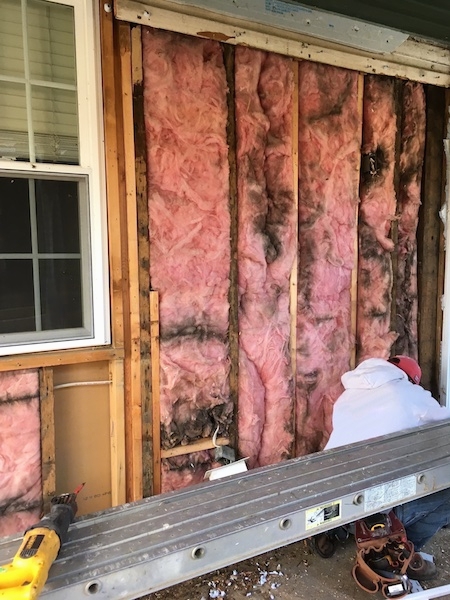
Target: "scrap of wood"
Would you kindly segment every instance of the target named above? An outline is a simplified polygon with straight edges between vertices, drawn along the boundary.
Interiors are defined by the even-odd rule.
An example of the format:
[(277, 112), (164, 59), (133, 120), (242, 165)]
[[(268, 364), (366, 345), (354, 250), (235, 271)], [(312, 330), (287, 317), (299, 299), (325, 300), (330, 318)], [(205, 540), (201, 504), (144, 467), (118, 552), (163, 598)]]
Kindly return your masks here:
[(152, 393), (152, 430), (153, 452), (153, 493), (158, 495), (161, 491), (161, 444), (160, 421), (160, 334), (159, 311), (159, 295), (157, 291), (150, 291), (150, 328), (151, 350), (151, 371)]
[(230, 439), (226, 437), (220, 437), (213, 441), (211, 438), (206, 438), (197, 442), (185, 445), (178, 446), (170, 449), (161, 449), (161, 458), (169, 458), (189, 454), (195, 452), (212, 449), (218, 446), (228, 446), (230, 443)]

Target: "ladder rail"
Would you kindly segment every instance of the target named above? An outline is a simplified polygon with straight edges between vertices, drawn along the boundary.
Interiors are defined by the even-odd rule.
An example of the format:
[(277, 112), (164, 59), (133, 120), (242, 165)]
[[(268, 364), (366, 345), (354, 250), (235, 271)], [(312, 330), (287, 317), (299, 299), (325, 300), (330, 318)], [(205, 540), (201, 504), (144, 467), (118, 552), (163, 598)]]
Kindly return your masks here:
[[(288, 461), (117, 507), (78, 519), (69, 530), (69, 540), (51, 569), (49, 579), (41, 595), (44, 600), (86, 600), (86, 595), (101, 599), (121, 598), (130, 600), (277, 548), (414, 498), (420, 497), (450, 486), (450, 420), (365, 442)], [(18, 536), (0, 541), (0, 565), (11, 559), (18, 547)]]

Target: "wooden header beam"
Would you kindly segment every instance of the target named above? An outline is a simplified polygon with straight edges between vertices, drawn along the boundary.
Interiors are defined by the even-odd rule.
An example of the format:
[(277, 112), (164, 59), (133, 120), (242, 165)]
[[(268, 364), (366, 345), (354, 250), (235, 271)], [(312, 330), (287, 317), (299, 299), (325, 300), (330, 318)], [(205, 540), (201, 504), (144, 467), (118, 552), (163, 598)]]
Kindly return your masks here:
[(143, 2), (132, 0), (115, 0), (115, 14), (118, 19), (139, 24), (190, 35), (209, 38), (235, 45), (244, 45), (293, 57), (360, 71), (403, 78), (444, 87), (450, 87), (450, 49), (422, 42), (407, 40), (394, 52), (382, 54), (373, 53), (311, 37), (280, 28), (266, 26), (237, 17), (233, 18), (220, 13), (166, 0), (150, 0)]

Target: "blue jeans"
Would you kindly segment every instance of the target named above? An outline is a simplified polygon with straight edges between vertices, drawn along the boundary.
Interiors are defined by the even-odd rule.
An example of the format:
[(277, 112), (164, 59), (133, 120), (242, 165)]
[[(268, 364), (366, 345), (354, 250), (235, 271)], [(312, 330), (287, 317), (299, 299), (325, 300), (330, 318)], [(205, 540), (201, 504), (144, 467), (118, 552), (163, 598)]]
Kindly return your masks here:
[(405, 527), (408, 539), (413, 543), (416, 550), (419, 550), (443, 527), (450, 524), (450, 488), (449, 488), (395, 507), (395, 513)]

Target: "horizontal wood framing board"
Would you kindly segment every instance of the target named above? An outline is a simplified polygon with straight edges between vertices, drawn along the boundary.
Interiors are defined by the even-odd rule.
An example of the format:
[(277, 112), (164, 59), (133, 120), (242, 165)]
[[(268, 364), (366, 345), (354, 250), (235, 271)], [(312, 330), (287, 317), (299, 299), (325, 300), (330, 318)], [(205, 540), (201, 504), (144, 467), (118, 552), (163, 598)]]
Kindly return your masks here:
[(293, 57), (346, 68), (363, 72), (387, 75), (450, 88), (450, 50), (424, 42), (409, 39), (391, 54), (376, 54), (333, 43), (304, 36), (279, 28), (265, 26), (255, 23), (172, 2), (155, 0), (147, 2), (139, 2), (135, 0), (115, 0), (115, 17), (121, 20), (195, 36), (214, 39), (223, 42), (236, 45), (245, 45)]
[(191, 453), (215, 448), (216, 447), (229, 445), (230, 441), (228, 438), (222, 437), (214, 441), (211, 439), (204, 439), (194, 443), (175, 447), (167, 450), (163, 449), (161, 451), (161, 458), (169, 458), (183, 455)]
[(51, 352), (42, 352), (23, 355), (9, 356), (2, 357), (0, 360), (0, 372), (41, 367), (48, 367), (82, 363), (86, 363), (121, 359), (125, 356), (123, 348), (116, 348), (106, 347), (104, 348), (97, 348), (79, 349)]

